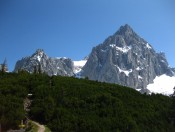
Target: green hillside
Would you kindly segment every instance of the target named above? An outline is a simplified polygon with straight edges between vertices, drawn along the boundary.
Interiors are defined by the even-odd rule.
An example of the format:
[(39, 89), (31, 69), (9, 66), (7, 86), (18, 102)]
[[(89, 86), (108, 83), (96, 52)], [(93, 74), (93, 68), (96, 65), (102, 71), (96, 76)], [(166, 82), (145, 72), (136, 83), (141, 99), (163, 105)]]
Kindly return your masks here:
[[(17, 129), (22, 119), (25, 119), (25, 115), (29, 117), (30, 119), (46, 125), (54, 132), (63, 131), (93, 131), (97, 132), (108, 131), (119, 131), (126, 132), (131, 131), (135, 132), (139, 131), (144, 132), (150, 131), (157, 132), (170, 131), (175, 131), (174, 121), (173, 98), (161, 95), (152, 94), (152, 95), (141, 94), (133, 89), (113, 84), (103, 83), (86, 79), (80, 79), (69, 77), (54, 76), (50, 77), (44, 74), (31, 74), (23, 71), (17, 74), (15, 73), (0, 73), (0, 121), (2, 130), (6, 130), (10, 128)], [(33, 94), (30, 98), (32, 102), (29, 113), (24, 112), (23, 102), (29, 92)]]

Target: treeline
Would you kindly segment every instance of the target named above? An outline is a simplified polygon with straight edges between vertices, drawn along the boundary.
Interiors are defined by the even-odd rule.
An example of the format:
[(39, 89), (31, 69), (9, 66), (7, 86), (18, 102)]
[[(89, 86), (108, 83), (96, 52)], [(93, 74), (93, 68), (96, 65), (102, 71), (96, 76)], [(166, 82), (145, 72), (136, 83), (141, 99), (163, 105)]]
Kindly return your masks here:
[(150, 95), (142, 94), (130, 88), (124, 87), (119, 85), (103, 83), (86, 79), (79, 79), (71, 77), (52, 76), (52, 77), (42, 74), (30, 74), (24, 71), (17, 73), (7, 73), (2, 76), (0, 74), (0, 104), (2, 104), (0, 108), (0, 118), (2, 128), (6, 129), (9, 126), (16, 128), (25, 115), (23, 108), (23, 101), (29, 92), (34, 95), (30, 97), (32, 101), (31, 109), (28, 116), (32, 119), (48, 126), (53, 132), (62, 131), (94, 131), (98, 132), (105, 131), (131, 131), (135, 132), (140, 131), (151, 131), (156, 132), (171, 131), (175, 131), (174, 120), (174, 104), (173, 97), (169, 97), (158, 94), (154, 94)]

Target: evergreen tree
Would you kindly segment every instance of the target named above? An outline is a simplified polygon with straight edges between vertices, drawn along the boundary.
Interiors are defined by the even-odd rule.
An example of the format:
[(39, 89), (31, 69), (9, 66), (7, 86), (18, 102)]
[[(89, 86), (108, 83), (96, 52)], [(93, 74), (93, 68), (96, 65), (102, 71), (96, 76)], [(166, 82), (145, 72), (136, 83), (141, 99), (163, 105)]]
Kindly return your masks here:
[(7, 60), (5, 57), (3, 64), (2, 62), (1, 67), (1, 72), (4, 73), (8, 71)]

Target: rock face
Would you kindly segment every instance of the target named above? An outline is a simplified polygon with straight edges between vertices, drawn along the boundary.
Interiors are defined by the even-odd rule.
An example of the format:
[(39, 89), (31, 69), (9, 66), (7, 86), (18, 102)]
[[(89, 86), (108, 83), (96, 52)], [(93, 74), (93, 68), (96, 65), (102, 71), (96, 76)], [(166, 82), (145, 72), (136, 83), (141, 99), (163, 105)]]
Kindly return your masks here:
[(156, 53), (152, 46), (146, 41), (134, 32), (130, 26), (126, 24), (125, 26), (121, 26), (119, 30), (114, 34), (110, 36), (101, 44), (93, 48), (91, 53), (88, 58), (80, 61), (73, 61), (68, 58), (51, 58), (46, 55), (43, 50), (39, 49), (35, 52), (32, 56), (24, 58), (18, 61), (17, 62), (15, 68), (15, 72), (22, 69), (26, 70), (30, 72), (34, 72), (37, 69), (42, 71), (40, 72), (44, 72), (51, 76), (54, 75), (70, 76), (83, 77), (87, 77), (92, 80), (97, 80), (103, 82), (115, 83), (131, 87), (138, 90), (142, 92), (150, 92), (146, 89), (148, 84), (152, 83), (156, 76), (159, 76), (164, 74), (168, 76), (175, 76), (175, 68), (170, 68), (167, 61), (164, 53)]
[(125, 26), (121, 26), (119, 30), (113, 35), (108, 37), (103, 43), (93, 48), (91, 53), (87, 62), (83, 68), (82, 76), (87, 77), (92, 80), (97, 80), (102, 82), (106, 82), (115, 83), (128, 86), (142, 91), (146, 91), (146, 88), (148, 84), (152, 83), (154, 78), (159, 75), (166, 74), (170, 76), (174, 75), (173, 69), (170, 68), (166, 59), (164, 53), (156, 53), (152, 46), (146, 41), (142, 38), (137, 35), (130, 26), (126, 24)]
[(16, 63), (14, 71), (17, 72), (18, 70), (22, 70), (22, 69), (26, 70), (30, 72), (34, 72), (35, 67), (37, 69), (41, 68), (41, 72), (44, 72), (51, 76), (52, 75), (72, 76), (74, 75), (73, 68), (74, 70), (74, 66), (72, 60), (68, 58), (51, 58), (46, 55), (42, 49), (38, 49), (32, 56), (24, 58), (20, 60)]

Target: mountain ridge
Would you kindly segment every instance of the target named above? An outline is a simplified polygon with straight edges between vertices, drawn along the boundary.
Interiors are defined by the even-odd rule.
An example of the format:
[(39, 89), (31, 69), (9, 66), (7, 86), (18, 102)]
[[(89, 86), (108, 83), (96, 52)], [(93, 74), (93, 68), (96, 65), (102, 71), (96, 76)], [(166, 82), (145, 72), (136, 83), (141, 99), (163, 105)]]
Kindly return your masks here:
[(86, 60), (78, 61), (73, 61), (68, 58), (52, 58), (47, 56), (42, 49), (38, 49), (33, 55), (27, 58), (24, 58), (16, 63), (15, 70), (16, 73), (20, 69), (24, 69), (30, 72), (33, 72), (32, 67), (41, 64), (41, 68), (43, 72), (45, 72), (49, 75), (75, 76), (80, 77), (87, 77), (91, 80), (97, 80), (103, 82), (116, 83), (122, 85), (131, 87), (142, 92), (149, 92), (146, 85), (153, 83), (155, 78), (158, 76), (165, 74), (171, 77), (175, 75), (175, 71), (174, 68), (170, 68), (166, 59), (165, 54), (161, 52), (157, 53), (151, 45), (147, 41), (142, 38), (127, 24), (122, 26), (112, 35), (106, 38), (103, 43), (100, 44), (93, 48), (90, 54)]
[(37, 67), (38, 70), (40, 68), (42, 72), (44, 72), (51, 76), (54, 75), (71, 76), (73, 76), (74, 75), (73, 70), (73, 63), (71, 59), (63, 57), (58, 58), (48, 57), (45, 53), (43, 49), (37, 49), (35, 53), (28, 57), (22, 58), (22, 59), (17, 61), (15, 67), (14, 72), (18, 72), (18, 70), (25, 70), (29, 72), (34, 72), (35, 67)]

